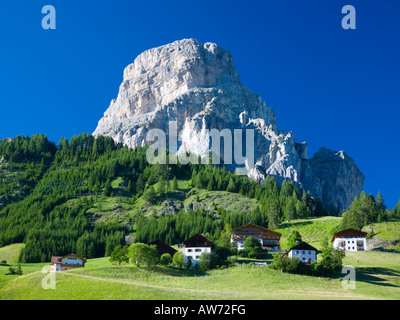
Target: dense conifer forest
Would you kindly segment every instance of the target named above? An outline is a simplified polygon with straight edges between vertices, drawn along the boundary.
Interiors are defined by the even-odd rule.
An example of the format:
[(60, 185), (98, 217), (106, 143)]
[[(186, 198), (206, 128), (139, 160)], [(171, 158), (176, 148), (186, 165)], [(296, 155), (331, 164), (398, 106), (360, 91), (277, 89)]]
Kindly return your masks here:
[[(171, 244), (179, 243), (197, 232), (202, 233), (214, 240), (226, 239), (231, 229), (250, 222), (272, 229), (278, 228), (283, 221), (339, 213), (326, 211), (319, 198), (315, 198), (306, 190), (296, 187), (293, 182), (285, 181), (280, 186), (273, 177), (268, 177), (262, 184), (243, 176), (238, 176), (223, 167), (205, 164), (149, 164), (146, 159), (147, 146), (132, 150), (116, 143), (109, 137), (81, 134), (68, 140), (62, 137), (58, 145), (48, 140), (44, 134), (30, 137), (19, 136), (9, 141), (0, 141), (0, 247), (14, 243), (26, 243), (20, 255), (20, 262), (43, 262), (50, 261), (51, 256), (73, 252), (88, 258), (108, 256), (116, 246), (125, 244), (125, 237), (131, 234), (136, 241), (145, 243), (159, 239)], [(125, 196), (134, 205), (140, 198), (149, 206), (156, 206), (168, 197), (171, 192), (178, 189), (178, 181), (187, 180), (191, 188), (204, 189), (211, 194), (215, 191), (224, 191), (258, 200), (259, 206), (251, 212), (240, 211), (228, 212), (215, 202), (211, 211), (203, 208), (186, 210), (182, 209), (176, 214), (151, 215), (137, 214), (129, 217), (129, 223), (122, 224), (117, 219), (108, 221), (97, 221), (90, 211), (99, 195), (110, 198), (115, 197), (112, 183), (118, 176), (128, 182)], [(351, 227), (359, 229), (371, 222), (400, 218), (400, 204), (391, 210), (386, 209), (381, 194), (376, 197), (362, 193), (353, 203), (350, 209), (344, 213), (342, 228)], [(185, 196), (192, 194), (189, 189)]]

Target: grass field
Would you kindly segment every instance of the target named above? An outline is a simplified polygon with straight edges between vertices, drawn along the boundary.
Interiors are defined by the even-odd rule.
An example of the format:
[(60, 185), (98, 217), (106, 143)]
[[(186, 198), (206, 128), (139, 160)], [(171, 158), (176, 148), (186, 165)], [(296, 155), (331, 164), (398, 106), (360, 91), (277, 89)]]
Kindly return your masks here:
[(318, 249), (322, 248), (321, 247), (321, 241), (324, 237), (328, 237), (329, 241), (330, 241), (334, 233), (333, 230), (340, 222), (342, 218), (329, 216), (321, 217), (304, 219), (294, 220), (282, 224), (280, 228), (276, 230), (282, 234), (281, 239), (281, 247), (285, 249), (291, 249), (286, 246), (287, 242), (287, 238), (289, 234), (293, 229), (298, 231), (302, 236), (302, 240), (308, 243)]
[(14, 244), (0, 248), (0, 262), (5, 261), (9, 264), (14, 264), (18, 262), (18, 257), (22, 248), (26, 245), (24, 244)]
[(47, 300), (51, 299), (74, 300), (127, 300), (156, 300), (205, 299), (222, 300), (301, 299), (313, 300), (330, 299), (343, 299), (348, 300), (363, 299), (400, 299), (400, 254), (377, 252), (361, 252), (359, 253), (348, 253), (344, 261), (346, 265), (354, 266), (357, 271), (356, 290), (347, 290), (342, 287), (340, 279), (343, 275), (339, 274), (334, 278), (330, 279), (288, 274), (265, 267), (245, 266), (237, 266), (221, 270), (214, 270), (206, 273), (201, 271), (180, 269), (173, 267), (159, 267), (149, 270), (128, 265), (122, 266), (114, 266), (105, 258), (89, 260), (85, 268), (60, 273), (56, 273), (56, 290), (43, 289), (41, 283), (45, 274), (41, 273), (41, 269), (45, 264), (22, 265), (24, 276), (5, 276), (6, 266), (0, 266), (0, 299)]
[[(303, 276), (284, 273), (264, 267), (245, 265), (219, 270), (214, 270), (206, 273), (194, 270), (186, 270), (173, 267), (159, 267), (149, 270), (128, 265), (119, 267), (111, 264), (107, 258), (90, 259), (84, 268), (56, 274), (56, 290), (43, 290), (41, 283), (46, 274), (41, 272), (42, 268), (50, 263), (22, 264), (23, 276), (7, 275), (9, 266), (17, 263), (18, 255), (24, 244), (15, 244), (0, 249), (0, 261), (6, 260), (8, 264), (0, 265), (0, 300), (48, 300), (53, 299), (72, 300), (158, 300), (205, 299), (221, 300), (302, 299), (312, 300), (329, 299), (342, 299), (346, 300), (361, 299), (400, 299), (400, 254), (376, 251), (347, 253), (343, 264), (356, 268), (356, 290), (347, 290), (342, 287), (340, 279), (346, 274), (337, 274), (333, 279)], [(282, 233), (282, 247), (285, 248), (287, 236), (292, 229), (298, 230), (304, 240), (319, 249), (322, 238), (332, 236), (332, 231), (341, 220), (336, 217), (320, 217), (293, 221), (283, 224), (278, 231)], [(398, 236), (399, 223), (391, 224), (385, 223), (373, 224), (378, 236), (389, 239)], [(206, 200), (206, 193), (200, 193), (200, 201)], [(267, 262), (271, 263), (273, 258), (270, 253)], [(250, 263), (250, 260), (240, 259), (240, 262)]]

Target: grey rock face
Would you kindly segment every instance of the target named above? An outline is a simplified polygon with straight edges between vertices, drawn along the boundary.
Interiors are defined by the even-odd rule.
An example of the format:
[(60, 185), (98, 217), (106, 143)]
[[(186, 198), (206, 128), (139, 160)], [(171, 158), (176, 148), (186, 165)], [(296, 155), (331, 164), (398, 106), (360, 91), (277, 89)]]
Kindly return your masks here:
[(314, 196), (320, 197), (324, 205), (328, 208), (329, 205), (332, 205), (334, 209), (340, 211), (348, 208), (354, 199), (355, 195), (359, 195), (362, 190), (364, 182), (364, 176), (357, 167), (354, 161), (343, 151), (336, 152), (325, 148), (320, 148), (309, 161), (305, 160), (302, 166), (302, 175), (301, 180), (305, 188), (310, 190)]
[[(186, 39), (146, 51), (138, 56), (132, 64), (126, 67), (117, 98), (112, 101), (93, 134), (111, 136), (117, 142), (123, 143), (132, 148), (154, 142), (145, 140), (150, 129), (160, 129), (165, 132), (168, 140), (169, 124), (175, 121), (180, 134), (177, 149), (177, 155), (189, 152), (202, 156), (209, 154), (211, 143), (207, 130), (215, 129), (219, 130), (250, 129), (254, 130), (254, 165), (246, 165), (248, 176), (261, 182), (269, 175), (275, 176), (280, 183), (284, 179), (290, 179), (321, 198), (325, 206), (332, 204), (339, 210), (347, 208), (356, 195), (362, 192), (363, 178), (352, 159), (342, 152), (337, 153), (324, 149), (316, 154), (311, 160), (307, 160), (307, 143), (296, 143), (292, 132), (279, 131), (276, 124), (275, 112), (264, 103), (259, 96), (241, 84), (240, 78), (233, 64), (230, 53), (214, 43), (201, 43), (194, 39)], [(233, 170), (238, 166), (234, 165), (227, 166)], [(224, 150), (222, 146), (221, 157)]]

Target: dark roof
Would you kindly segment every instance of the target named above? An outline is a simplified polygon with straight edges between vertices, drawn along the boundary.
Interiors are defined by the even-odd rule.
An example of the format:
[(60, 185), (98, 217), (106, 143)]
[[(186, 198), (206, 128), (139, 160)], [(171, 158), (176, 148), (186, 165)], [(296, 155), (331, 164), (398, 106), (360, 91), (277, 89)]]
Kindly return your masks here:
[(160, 240), (156, 240), (147, 244), (150, 245), (156, 245), (156, 249), (157, 249), (160, 255), (167, 253), (171, 255), (172, 256), (178, 251), (176, 250), (164, 242)]
[(331, 241), (332, 243), (335, 239), (336, 238), (342, 238), (361, 237), (366, 237), (367, 235), (367, 233), (357, 229), (349, 228), (336, 233), (334, 235)]
[(199, 246), (206, 247), (204, 246), (213, 248), (213, 242), (209, 239), (202, 235), (198, 233), (197, 233), (183, 242), (183, 245), (191, 247), (189, 246), (195, 247)]
[(301, 243), (294, 246), (288, 250), (288, 252), (292, 250), (311, 250), (318, 251), (317, 249), (305, 242), (301, 242)]
[(281, 236), (281, 233), (265, 228), (261, 226), (256, 225), (251, 223), (244, 225), (233, 229), (232, 231), (238, 231), (244, 228), (246, 228), (251, 227), (260, 229), (260, 230), (268, 232), (274, 234), (278, 236)]

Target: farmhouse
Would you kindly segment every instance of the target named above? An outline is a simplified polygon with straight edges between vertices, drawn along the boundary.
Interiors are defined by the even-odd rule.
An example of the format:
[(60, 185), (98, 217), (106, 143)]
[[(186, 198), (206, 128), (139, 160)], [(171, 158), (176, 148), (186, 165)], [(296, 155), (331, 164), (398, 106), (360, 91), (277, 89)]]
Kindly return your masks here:
[(85, 266), (86, 260), (86, 259), (79, 256), (73, 253), (72, 253), (65, 256), (53, 256), (51, 259), (51, 264), (54, 272), (55, 271), (56, 272), (83, 267)]
[(172, 258), (172, 256), (178, 251), (176, 250), (164, 242), (160, 240), (157, 240), (149, 243), (147, 244), (149, 245), (155, 245), (158, 252), (159, 252), (160, 256), (166, 253), (170, 254)]
[(236, 228), (232, 230), (231, 243), (235, 244), (238, 250), (244, 250), (244, 242), (247, 237), (253, 237), (257, 238), (260, 242), (262, 247), (270, 251), (279, 251), (280, 247), (280, 242), (281, 234), (279, 233), (265, 228), (254, 224), (249, 224)]
[(362, 231), (350, 228), (339, 232), (335, 233), (331, 241), (334, 248), (339, 249), (346, 251), (367, 251), (366, 237), (367, 233)]
[(185, 264), (191, 258), (193, 265), (197, 264), (200, 257), (203, 252), (209, 253), (213, 252), (214, 246), (212, 241), (200, 234), (195, 234), (195, 235), (184, 241), (183, 244), (179, 245), (179, 252), (183, 253), (185, 257)]
[(289, 258), (293, 259), (297, 256), (303, 263), (308, 264), (312, 264), (310, 263), (317, 260), (317, 249), (305, 242), (301, 242), (301, 243), (296, 245), (289, 249), (287, 253), (286, 254)]

